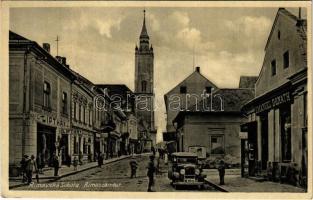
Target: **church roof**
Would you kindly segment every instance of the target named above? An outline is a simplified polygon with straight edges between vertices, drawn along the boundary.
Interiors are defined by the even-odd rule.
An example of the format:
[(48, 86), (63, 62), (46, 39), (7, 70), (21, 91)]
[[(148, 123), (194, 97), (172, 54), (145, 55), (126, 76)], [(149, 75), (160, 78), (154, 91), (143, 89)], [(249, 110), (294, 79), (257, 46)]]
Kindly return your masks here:
[(145, 9), (144, 12), (144, 16), (142, 30), (140, 36), (140, 38), (148, 38), (149, 40), (149, 38), (146, 27), (145, 20)]

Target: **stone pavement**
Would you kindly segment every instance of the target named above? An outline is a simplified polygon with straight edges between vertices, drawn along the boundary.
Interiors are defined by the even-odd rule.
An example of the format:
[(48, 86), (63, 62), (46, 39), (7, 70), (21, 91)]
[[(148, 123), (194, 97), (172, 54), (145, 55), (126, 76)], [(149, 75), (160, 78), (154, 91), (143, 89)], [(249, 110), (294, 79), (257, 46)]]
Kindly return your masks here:
[(219, 185), (219, 179), (218, 172), (215, 168), (215, 174), (213, 169), (208, 171), (206, 181), (212, 186), (221, 191), (228, 192), (288, 192), (299, 193), (303, 193), (306, 191), (302, 188), (301, 188), (286, 184), (281, 184), (277, 182), (265, 181), (262, 182), (258, 181), (248, 178), (242, 178), (241, 175), (236, 172), (236, 170), (230, 170), (226, 169), (225, 176), (224, 181), (225, 179), (225, 185)]
[[(89, 163), (86, 163), (82, 165), (78, 165), (77, 170), (78, 171), (74, 171), (74, 168), (72, 164), (70, 167), (63, 165), (62, 166), (59, 170), (58, 176), (56, 178), (54, 175), (54, 170), (53, 168), (49, 168), (44, 171), (44, 174), (39, 174), (40, 183), (41, 182), (53, 181), (70, 175), (71, 175), (88, 170), (94, 168), (98, 166), (98, 162), (93, 162)], [(10, 189), (26, 185), (25, 183), (22, 183), (22, 177), (20, 176), (18, 177), (10, 177), (9, 180), (9, 187)], [(129, 157), (132, 155), (126, 155), (122, 156), (103, 161), (104, 164), (110, 163), (124, 159)], [(33, 181), (35, 182), (36, 181), (35, 177), (36, 175), (34, 172), (33, 177)], [(135, 155), (133, 156), (137, 156), (139, 155)]]

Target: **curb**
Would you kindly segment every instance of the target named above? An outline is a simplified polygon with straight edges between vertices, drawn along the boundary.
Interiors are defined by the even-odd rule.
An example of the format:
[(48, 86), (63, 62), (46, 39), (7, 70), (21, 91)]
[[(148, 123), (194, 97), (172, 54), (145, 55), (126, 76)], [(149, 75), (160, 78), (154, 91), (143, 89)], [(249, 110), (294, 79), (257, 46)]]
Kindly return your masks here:
[[(83, 172), (88, 170), (93, 169), (98, 167), (97, 163), (96, 165), (88, 167), (87, 168), (76, 171), (71, 172), (61, 175), (57, 177), (44, 177), (40, 179), (52, 179), (47, 181), (45, 182), (51, 183), (49, 182), (53, 182), (65, 177), (77, 174), (78, 173)], [(104, 165), (116, 162), (127, 158), (131, 157), (131, 155), (127, 156), (126, 156), (122, 158), (109, 161), (108, 162), (103, 164)], [(9, 186), (9, 189), (12, 189), (28, 185), (29, 184), (23, 183), (20, 184), (12, 186)], [(139, 155), (134, 155), (137, 156)]]
[(219, 185), (207, 180), (206, 178), (205, 181), (208, 185), (209, 185), (213, 187), (215, 189), (222, 192), (230, 192), (228, 191), (222, 187), (220, 186)]

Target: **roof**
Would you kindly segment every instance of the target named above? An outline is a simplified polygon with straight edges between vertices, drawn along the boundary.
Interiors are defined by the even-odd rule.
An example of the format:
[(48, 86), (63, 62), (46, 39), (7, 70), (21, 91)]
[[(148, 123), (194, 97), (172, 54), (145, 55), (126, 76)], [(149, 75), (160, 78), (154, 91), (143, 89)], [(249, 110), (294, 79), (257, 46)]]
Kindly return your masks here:
[(24, 52), (30, 51), (34, 52), (39, 58), (47, 63), (54, 69), (66, 77), (72, 80), (76, 77), (75, 76), (73, 72), (69, 68), (62, 64), (54, 57), (48, 52), (41, 47), (37, 42), (33, 41), (30, 40), (10, 30), (9, 31), (9, 51), (22, 50), (26, 51)]
[(197, 154), (196, 153), (188, 152), (176, 152), (171, 154), (174, 156), (178, 156), (187, 157), (197, 157)]
[(145, 9), (144, 12), (144, 16), (142, 30), (140, 36), (140, 38), (148, 38), (149, 40), (149, 38), (146, 27), (145, 20)]
[(31, 42), (30, 40), (20, 35), (19, 35), (16, 33), (12, 31), (9, 31), (9, 40), (25, 40)]
[[(229, 89), (225, 88), (223, 89), (219, 89), (215, 91), (211, 96), (206, 99), (201, 101), (196, 105), (191, 106), (191, 107), (187, 109), (192, 112), (240, 112), (243, 105), (250, 100), (254, 98), (254, 90), (252, 89), (247, 89), (239, 88)], [(205, 108), (210, 108), (211, 106), (212, 104), (213, 111), (209, 110), (209, 111)], [(221, 99), (222, 101), (222, 111), (221, 108)], [(211, 101), (211, 97), (213, 97), (212, 102)], [(202, 106), (206, 104), (206, 107)]]
[(185, 81), (192, 77), (192, 75), (197, 74), (198, 74), (202, 77), (211, 85), (216, 88), (218, 88), (216, 85), (209, 80), (202, 74), (198, 71), (196, 70), (193, 72), (184, 79), (178, 84), (174, 87), (168, 92), (164, 95), (164, 97), (171, 93), (174, 89), (180, 85)]
[(103, 89), (106, 88), (108, 89), (108, 94), (111, 95), (116, 94), (125, 95), (127, 93), (133, 93), (132, 90), (131, 90), (124, 84), (96, 84), (96, 86)]
[(277, 12), (276, 17), (275, 17), (273, 25), (269, 35), (268, 39), (266, 43), (265, 50), (266, 50), (272, 35), (275, 27), (276, 25), (276, 23), (280, 14), (282, 14), (288, 17), (296, 22), (300, 20), (300, 21), (305, 21), (305, 22), (303, 22), (303, 26), (306, 30), (306, 24), (306, 20), (301, 19), (294, 15), (290, 12), (284, 8), (279, 8)]
[(255, 86), (255, 84), (258, 78), (258, 76), (241, 76), (240, 79), (239, 84), (239, 88), (254, 88)]

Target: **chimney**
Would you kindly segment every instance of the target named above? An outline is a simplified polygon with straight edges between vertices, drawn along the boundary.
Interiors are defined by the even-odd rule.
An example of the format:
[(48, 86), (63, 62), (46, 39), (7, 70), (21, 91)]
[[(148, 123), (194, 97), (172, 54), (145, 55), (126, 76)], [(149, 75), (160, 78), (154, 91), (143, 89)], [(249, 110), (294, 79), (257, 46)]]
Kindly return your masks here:
[(298, 17), (301, 21), (301, 7), (299, 7), (299, 15)]
[(200, 67), (198, 65), (196, 68), (196, 72), (200, 73)]
[(56, 56), (57, 61), (63, 65), (66, 66), (67, 65), (66, 62), (66, 57)]
[(43, 49), (49, 53), (50, 53), (50, 44), (48, 43), (43, 43)]

